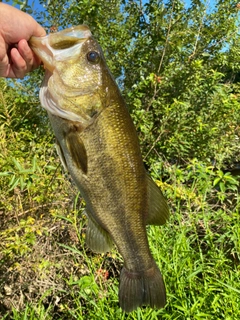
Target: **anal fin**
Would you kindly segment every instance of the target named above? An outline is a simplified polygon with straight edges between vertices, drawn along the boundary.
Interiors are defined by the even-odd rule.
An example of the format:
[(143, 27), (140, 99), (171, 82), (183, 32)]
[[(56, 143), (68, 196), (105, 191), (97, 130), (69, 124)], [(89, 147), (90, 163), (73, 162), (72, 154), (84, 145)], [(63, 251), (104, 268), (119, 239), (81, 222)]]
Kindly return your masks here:
[(108, 252), (112, 249), (113, 243), (113, 242), (109, 233), (100, 226), (91, 216), (87, 211), (88, 223), (86, 234), (86, 243), (89, 248), (94, 252), (99, 253), (103, 253)]

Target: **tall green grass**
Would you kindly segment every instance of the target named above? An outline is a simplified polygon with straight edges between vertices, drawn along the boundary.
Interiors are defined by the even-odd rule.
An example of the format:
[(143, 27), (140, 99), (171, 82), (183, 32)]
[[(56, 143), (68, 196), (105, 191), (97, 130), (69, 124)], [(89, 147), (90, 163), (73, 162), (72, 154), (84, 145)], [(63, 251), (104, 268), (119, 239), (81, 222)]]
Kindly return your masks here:
[[(239, 209), (238, 180), (227, 174), (228, 183), (225, 182), (225, 189), (220, 188), (218, 177), (224, 177), (223, 173), (196, 161), (185, 170), (172, 166), (167, 181), (156, 180), (167, 196), (171, 211), (171, 217), (164, 227), (148, 227), (149, 242), (153, 254), (161, 270), (165, 280), (168, 300), (166, 307), (160, 310), (154, 310), (150, 308), (142, 308), (130, 314), (125, 314), (118, 306), (118, 279), (122, 261), (121, 257), (114, 251), (106, 255), (97, 255), (90, 252), (84, 245), (84, 233), (86, 220), (79, 212), (79, 203), (83, 205), (78, 194), (72, 204), (72, 210), (67, 212), (58, 208), (53, 214), (55, 222), (73, 228), (77, 239), (74, 244), (69, 240), (57, 238), (56, 250), (64, 251), (68, 260), (68, 277), (62, 279), (61, 268), (51, 264), (51, 268), (56, 268), (54, 286), (48, 286), (45, 292), (35, 301), (31, 298), (23, 308), (13, 307), (11, 315), (4, 317), (8, 319), (22, 320), (27, 319), (97, 319), (143, 319), (147, 320), (158, 319), (222, 319), (234, 320), (240, 319), (240, 264), (240, 224)], [(48, 278), (49, 265), (45, 265), (42, 271), (46, 280), (50, 282)], [(59, 290), (55, 287), (58, 277), (66, 284)], [(63, 267), (66, 262), (63, 256), (58, 262)], [(73, 271), (80, 268), (83, 272)]]
[(61, 170), (59, 160), (54, 150), (52, 133), (47, 126), (46, 118), (38, 108), (35, 96), (18, 96), (13, 88), (7, 86), (4, 82), (0, 82), (1, 87), (0, 104), (0, 283), (0, 318), (17, 320), (106, 319), (152, 320), (157, 319), (191, 319), (236, 320), (240, 318), (240, 217), (239, 176), (234, 177), (229, 173), (193, 158), (183, 167), (153, 160), (149, 171), (166, 196), (171, 212), (170, 220), (162, 227), (147, 227), (151, 250), (161, 270), (166, 283), (167, 295), (167, 304), (164, 309), (158, 310), (143, 308), (129, 314), (123, 313), (118, 304), (118, 294), (119, 276), (123, 261), (116, 250), (104, 255), (94, 254), (85, 245), (86, 218), (83, 213), (85, 205), (69, 176)]

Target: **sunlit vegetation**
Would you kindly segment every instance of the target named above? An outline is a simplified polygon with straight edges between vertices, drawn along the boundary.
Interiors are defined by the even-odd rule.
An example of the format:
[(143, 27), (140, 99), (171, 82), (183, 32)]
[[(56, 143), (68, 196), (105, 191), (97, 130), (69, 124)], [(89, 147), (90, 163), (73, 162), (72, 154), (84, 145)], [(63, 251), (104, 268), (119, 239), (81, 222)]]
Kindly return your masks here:
[(152, 319), (195, 319), (234, 320), (240, 319), (240, 206), (239, 187), (240, 145), (240, 94), (239, 77), (240, 71), (239, 12), (235, 1), (217, 1), (214, 6), (209, 2), (192, 1), (187, 7), (182, 1), (108, 1), (104, 0), (76, 1), (40, 1), (45, 7), (41, 10), (33, 6), (31, 1), (20, 1), (25, 11), (32, 13), (49, 31), (52, 26), (62, 29), (70, 25), (87, 23), (103, 48), (110, 68), (117, 80), (125, 98), (139, 135), (144, 161), (149, 171), (167, 198), (171, 212), (170, 220), (162, 227), (148, 227), (149, 242), (155, 259), (162, 271), (166, 283), (168, 302), (165, 308), (160, 310), (142, 308), (128, 315), (122, 312), (118, 304), (118, 286), (122, 260), (116, 249), (105, 255), (94, 254), (84, 244), (86, 221), (84, 214), (84, 202), (69, 176), (62, 168), (54, 146), (54, 138), (45, 111), (41, 109), (38, 98), (37, 89), (40, 85), (43, 71), (37, 71), (21, 82), (0, 81), (0, 319), (28, 320), (69, 319)]

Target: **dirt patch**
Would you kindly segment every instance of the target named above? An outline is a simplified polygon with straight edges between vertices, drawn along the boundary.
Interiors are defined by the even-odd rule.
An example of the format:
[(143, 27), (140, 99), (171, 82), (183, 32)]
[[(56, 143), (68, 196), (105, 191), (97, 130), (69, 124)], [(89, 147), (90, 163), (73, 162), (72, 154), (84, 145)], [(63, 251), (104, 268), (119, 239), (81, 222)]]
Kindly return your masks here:
[[(77, 225), (71, 222), (69, 218), (60, 220), (52, 218), (37, 220), (34, 221), (34, 227), (32, 232), (35, 232), (34, 243), (29, 245), (29, 251), (22, 254), (8, 254), (6, 250), (0, 254), (0, 318), (11, 319), (12, 309), (21, 311), (25, 308), (27, 304), (36, 305), (41, 301), (46, 310), (51, 304), (52, 319), (64, 318), (60, 307), (67, 304), (69, 308), (74, 307), (74, 302), (73, 295), (77, 295), (79, 291), (79, 287), (74, 285), (74, 281), (78, 281), (82, 277), (93, 272), (90, 267), (91, 260), (96, 268), (96, 282), (99, 276), (107, 279), (119, 276), (120, 268), (119, 262), (108, 255), (96, 255), (86, 248), (84, 243), (86, 220), (85, 216), (79, 216)], [(2, 227), (5, 226), (2, 231), (6, 232), (6, 223), (2, 223)], [(24, 236), (26, 232), (26, 228), (19, 233)], [(39, 222), (40, 228), (35, 227)], [(16, 234), (12, 241), (17, 239)]]

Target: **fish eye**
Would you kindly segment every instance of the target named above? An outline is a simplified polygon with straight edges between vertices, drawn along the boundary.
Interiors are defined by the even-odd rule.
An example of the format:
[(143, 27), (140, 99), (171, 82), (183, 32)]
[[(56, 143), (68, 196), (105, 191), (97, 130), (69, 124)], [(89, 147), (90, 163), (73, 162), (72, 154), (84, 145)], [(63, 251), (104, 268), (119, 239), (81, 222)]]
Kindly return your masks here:
[(88, 51), (87, 57), (88, 61), (95, 64), (99, 62), (100, 58), (100, 56), (98, 52), (94, 51), (90, 51), (89, 53)]

